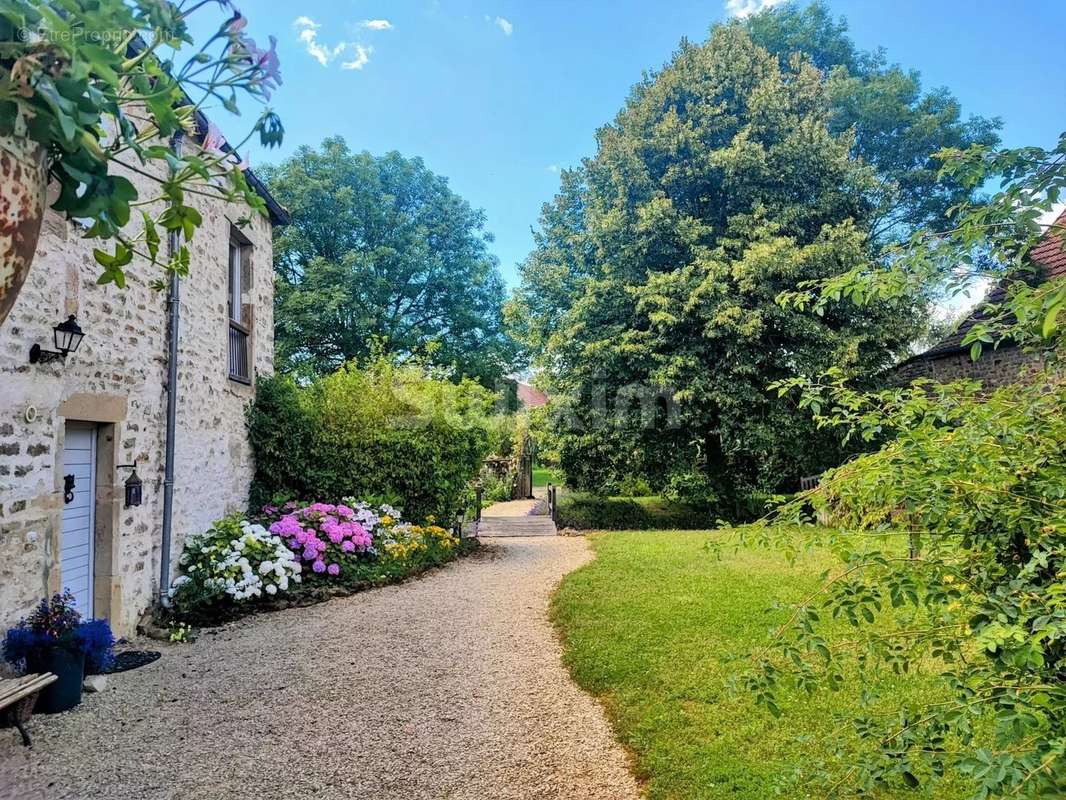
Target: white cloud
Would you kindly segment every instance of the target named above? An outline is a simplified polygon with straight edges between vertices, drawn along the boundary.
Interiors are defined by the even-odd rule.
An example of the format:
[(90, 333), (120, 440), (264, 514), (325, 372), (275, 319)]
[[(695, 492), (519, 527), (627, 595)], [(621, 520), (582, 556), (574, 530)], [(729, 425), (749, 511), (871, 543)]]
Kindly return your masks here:
[(501, 29), (505, 36), (511, 36), (513, 31), (513, 24), (505, 18), (497, 16), (493, 22)]
[(560, 173), (560, 168), (557, 164), (552, 164), (545, 167), (549, 172), (556, 173)]
[(725, 9), (728, 15), (743, 18), (747, 17), (778, 5), (785, 0), (726, 0)]
[(359, 44), (354, 44), (355, 57), (350, 61), (341, 63), (341, 68), (345, 70), (360, 70), (369, 62), (369, 58), (373, 51), (372, 47)]
[(383, 19), (375, 19), (371, 20), (367, 19), (361, 23), (361, 27), (372, 30), (379, 31), (392, 29), (393, 27), (390, 21)]
[[(352, 59), (341, 63), (341, 68), (347, 70), (361, 70), (368, 62), (373, 51), (372, 47), (353, 42), (341, 41), (332, 46), (322, 44), (318, 39), (318, 33), (322, 26), (307, 16), (300, 16), (293, 21), (293, 26), (297, 31), (298, 38), (310, 55), (324, 67), (328, 65), (348, 50), (355, 54)], [(367, 23), (375, 23), (374, 30), (384, 30), (392, 26), (386, 20), (368, 20)]]
[(342, 42), (333, 47), (325, 46), (318, 42), (317, 36), (321, 25), (308, 17), (302, 15), (293, 21), (293, 27), (297, 29), (299, 41), (304, 44), (306, 51), (322, 65), (326, 66), (342, 52), (346, 49), (348, 43)]
[(1054, 204), (1050, 209), (1038, 216), (1036, 222), (1042, 228), (1046, 228), (1052, 225), (1062, 214), (1066, 209), (1066, 202)]

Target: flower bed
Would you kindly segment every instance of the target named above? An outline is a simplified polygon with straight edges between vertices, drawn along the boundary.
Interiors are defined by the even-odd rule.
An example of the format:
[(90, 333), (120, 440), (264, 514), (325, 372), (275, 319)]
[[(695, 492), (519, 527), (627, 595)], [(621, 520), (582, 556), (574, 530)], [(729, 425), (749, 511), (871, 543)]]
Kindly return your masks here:
[(455, 534), (431, 522), (418, 526), (404, 521), (397, 509), (387, 504), (376, 506), (347, 497), (340, 503), (291, 503), (265, 506), (255, 521), (234, 514), (215, 523), (207, 533), (187, 539), (180, 561), (182, 572), (170, 589), (167, 616), (175, 620), (206, 624), (258, 608), (304, 603), (400, 580), (451, 560), (463, 549)]

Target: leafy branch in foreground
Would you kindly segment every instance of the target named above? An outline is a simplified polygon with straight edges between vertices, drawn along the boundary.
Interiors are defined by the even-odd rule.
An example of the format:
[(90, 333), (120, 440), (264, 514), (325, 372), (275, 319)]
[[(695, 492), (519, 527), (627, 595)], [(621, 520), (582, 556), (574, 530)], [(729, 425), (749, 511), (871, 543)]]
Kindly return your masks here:
[[(842, 564), (809, 599), (797, 606), (745, 680), (759, 701), (776, 713), (776, 693), (786, 684), (814, 691), (842, 687), (847, 665), (856, 668), (860, 682), (868, 671), (937, 672), (948, 690), (939, 701), (883, 714), (884, 699), (863, 691), (865, 715), (852, 721), (856, 731), (871, 747), (848, 776), (860, 790), (882, 784), (916, 786), (953, 768), (975, 779), (975, 796), (1061, 797), (1066, 788), (1066, 466), (1062, 457), (1066, 434), (1066, 381), (1049, 376), (1029, 386), (1004, 388), (982, 399), (969, 384), (885, 392), (858, 400), (850, 391), (824, 388), (826, 400), (842, 400), (819, 419), (826, 425), (854, 423), (896, 435), (887, 445), (825, 474), (819, 486), (777, 509), (773, 521), (807, 525), (819, 518), (833, 525), (806, 539), (807, 546), (830, 548)], [(745, 532), (749, 539), (795, 547), (794, 529), (765, 525)], [(824, 631), (824, 618), (845, 620), (858, 631), (856, 640), (843, 643)]]
[[(264, 102), (281, 81), (276, 50), (261, 50), (244, 32), (246, 20), (238, 11), (220, 23), (215, 33), (197, 47), (188, 30), (188, 18), (209, 3), (107, 0), (0, 0), (0, 136), (26, 137), (37, 143), (51, 178), (60, 186), (53, 208), (71, 219), (92, 221), (84, 237), (115, 241), (110, 252), (98, 248), (93, 252), (103, 271), (98, 282), (125, 286), (124, 268), (137, 254), (159, 264), (160, 230), (181, 232), (187, 242), (203, 221), (191, 198), (204, 195), (242, 203), (265, 215), (265, 202), (249, 184), (232, 148), (212, 126), (205, 131), (202, 112), (213, 101), (237, 115), (239, 94)], [(265, 109), (238, 148), (256, 134), (264, 147), (279, 145), (284, 131), (276, 114)], [(204, 137), (203, 146), (176, 154), (167, 141), (177, 133)], [(183, 244), (164, 266), (183, 275), (188, 272), (189, 250)], [(143, 197), (132, 179), (144, 178), (158, 186), (151, 196)], [(139, 233), (130, 233), (131, 217), (142, 222)], [(174, 62), (181, 51), (190, 53), (182, 66)]]
[[(1066, 385), (1060, 366), (1065, 341), (1063, 278), (1042, 281), (1032, 249), (1060, 245), (1062, 229), (1037, 224), (1055, 210), (1066, 176), (1066, 136), (1055, 150), (942, 152), (946, 173), (977, 186), (991, 173), (1004, 174), (1003, 188), (984, 205), (958, 205), (949, 231), (919, 234), (881, 263), (805, 287), (780, 300), (817, 311), (841, 297), (862, 305), (924, 293), (942, 283), (952, 292), (978, 273), (1004, 283), (1004, 302), (987, 305), (966, 338), (976, 359), (983, 345), (1009, 342), (1029, 349), (1049, 366), (1026, 382), (987, 394), (973, 381), (940, 386), (929, 381), (873, 393), (855, 390), (844, 371), (778, 381), (772, 387), (782, 396), (796, 392), (819, 426), (881, 446), (823, 474), (820, 485), (777, 508), (772, 520), (796, 524), (813, 534), (796, 538), (794, 527), (757, 525), (743, 535), (750, 540), (795, 549), (799, 544), (830, 549), (841, 564), (777, 631), (745, 681), (757, 700), (778, 714), (777, 696), (784, 684), (814, 691), (844, 687), (846, 669), (856, 669), (860, 683), (867, 671), (934, 672), (943, 680), (943, 696), (903, 705), (863, 689), (864, 714), (851, 723), (868, 748), (830, 793), (887, 785), (915, 788), (952, 770), (972, 778), (975, 800), (991, 797), (1049, 798), (1066, 796)], [(823, 618), (844, 620), (858, 631), (854, 641), (838, 642)], [(817, 520), (832, 527), (807, 527)]]
[(1061, 210), (1060, 200), (1066, 189), (1066, 132), (1052, 150), (1035, 147), (1001, 150), (975, 145), (965, 150), (948, 149), (938, 152), (942, 176), (976, 189), (997, 175), (1001, 180), (999, 191), (985, 202), (963, 202), (950, 209), (951, 225), (944, 230), (915, 232), (908, 241), (886, 251), (880, 262), (863, 265), (824, 280), (803, 282), (796, 291), (782, 293), (778, 301), (788, 307), (809, 308), (821, 316), (832, 303), (846, 298), (860, 305), (871, 305), (929, 292), (933, 287), (951, 297), (970, 288), (977, 277), (1004, 285), (1006, 301), (982, 308), (982, 318), (966, 333), (962, 343), (970, 345), (973, 358), (978, 358), (985, 346), (997, 347), (1005, 341), (1057, 351), (1066, 339), (1066, 279), (1042, 280), (1042, 266), (1031, 259), (1032, 251), (1039, 242), (1066, 240), (1062, 217), (1049, 222), (1048, 218)]

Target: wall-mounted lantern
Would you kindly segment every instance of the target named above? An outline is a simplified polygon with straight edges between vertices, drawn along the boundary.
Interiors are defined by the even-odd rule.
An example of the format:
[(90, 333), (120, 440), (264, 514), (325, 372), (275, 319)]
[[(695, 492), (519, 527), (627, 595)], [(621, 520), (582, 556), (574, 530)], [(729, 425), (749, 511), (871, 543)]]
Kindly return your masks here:
[(31, 347), (29, 360), (31, 364), (46, 363), (59, 359), (64, 360), (68, 354), (77, 350), (84, 336), (84, 332), (77, 323), (74, 315), (70, 315), (68, 319), (53, 328), (56, 351), (43, 350), (37, 343)]
[(136, 472), (134, 463), (129, 465), (118, 465), (118, 468), (132, 468), (133, 471), (124, 483), (125, 491), (125, 507), (128, 508), (142, 505), (143, 483)]

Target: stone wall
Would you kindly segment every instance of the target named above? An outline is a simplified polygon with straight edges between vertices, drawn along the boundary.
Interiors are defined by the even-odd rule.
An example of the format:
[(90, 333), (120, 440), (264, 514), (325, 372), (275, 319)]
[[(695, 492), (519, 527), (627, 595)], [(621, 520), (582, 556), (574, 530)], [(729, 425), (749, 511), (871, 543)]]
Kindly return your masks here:
[[(159, 579), (163, 490), (167, 357), (167, 306), (165, 293), (153, 292), (148, 283), (163, 276), (162, 269), (137, 260), (127, 268), (127, 288), (96, 285), (99, 270), (92, 257), (93, 242), (81, 239), (81, 228), (48, 211), (31, 274), (0, 332), (0, 627), (16, 622), (42, 597), (62, 587), (59, 565), (63, 501), (62, 455), (66, 420), (98, 422), (95, 614), (110, 617), (117, 634), (131, 633), (141, 612), (153, 602)], [(204, 530), (214, 518), (245, 507), (253, 466), (243, 416), (255, 388), (228, 379), (228, 244), (233, 224), (250, 215), (246, 208), (208, 199), (200, 208), (204, 221), (191, 246), (191, 276), (182, 281), (179, 347), (178, 412), (172, 570), (186, 535)], [(251, 222), (240, 230), (251, 243), (251, 280), (242, 298), (252, 311), (251, 359), (259, 376), (272, 372), (273, 334), (271, 223), (253, 213)], [(79, 350), (64, 361), (32, 365), (27, 360), (31, 344), (53, 350), (52, 327), (73, 313), (86, 334)], [(125, 509), (122, 484), (130, 472), (116, 465), (135, 463), (144, 484), (142, 506)]]
[(942, 383), (963, 379), (980, 380), (985, 390), (1021, 381), (1042, 367), (1040, 359), (1014, 346), (1004, 346), (997, 350), (986, 349), (977, 361), (972, 361), (968, 347), (966, 350), (912, 358), (897, 368), (896, 373), (900, 383), (909, 383), (918, 378), (931, 378)]

